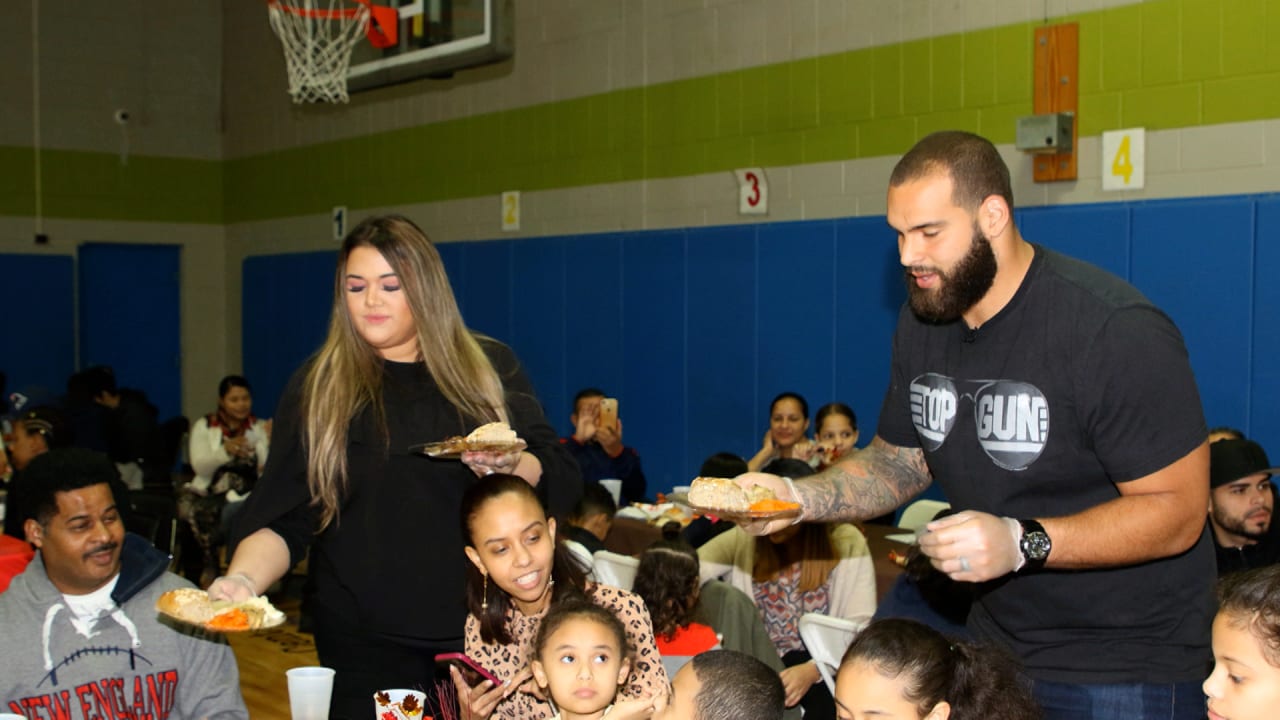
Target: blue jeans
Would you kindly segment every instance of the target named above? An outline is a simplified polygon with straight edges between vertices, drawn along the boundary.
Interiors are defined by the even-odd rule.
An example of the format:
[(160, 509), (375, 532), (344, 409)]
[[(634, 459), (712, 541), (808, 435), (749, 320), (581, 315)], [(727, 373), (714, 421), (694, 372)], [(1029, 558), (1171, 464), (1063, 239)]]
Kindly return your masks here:
[(1036, 680), (1033, 689), (1035, 698), (1044, 711), (1044, 720), (1203, 720), (1206, 716), (1206, 701), (1199, 682), (1190, 682), (1159, 684), (1078, 684), (1050, 682)]

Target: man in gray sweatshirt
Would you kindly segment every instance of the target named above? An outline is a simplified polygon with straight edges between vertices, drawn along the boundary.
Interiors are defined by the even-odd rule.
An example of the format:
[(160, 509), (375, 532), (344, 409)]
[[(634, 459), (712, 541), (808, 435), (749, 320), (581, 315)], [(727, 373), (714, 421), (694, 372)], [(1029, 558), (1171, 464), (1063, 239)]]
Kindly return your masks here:
[(249, 717), (240, 690), (236, 660), (225, 640), (160, 619), (154, 605), (162, 592), (191, 584), (165, 570), (169, 559), (138, 535), (126, 534), (110, 487), (117, 470), (106, 456), (83, 449), (69, 448), (51, 451), (33, 460), (24, 474), (23, 526), (28, 540), (38, 549), (34, 560), (0, 597), (0, 634), (5, 649), (0, 654), (0, 712), (20, 713), (30, 718), (65, 718), (72, 720), (127, 717), (154, 720), (173, 718), (241, 719)]

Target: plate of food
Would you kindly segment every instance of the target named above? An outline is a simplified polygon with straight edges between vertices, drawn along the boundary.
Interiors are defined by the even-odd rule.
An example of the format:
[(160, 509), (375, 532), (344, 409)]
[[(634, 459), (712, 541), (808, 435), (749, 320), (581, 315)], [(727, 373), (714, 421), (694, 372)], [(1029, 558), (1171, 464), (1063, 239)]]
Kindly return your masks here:
[(749, 489), (743, 489), (733, 479), (725, 478), (699, 477), (693, 481), (688, 494), (689, 505), (698, 512), (713, 515), (736, 522), (773, 519), (797, 516), (802, 509), (799, 503), (779, 500), (771, 489), (760, 485), (754, 485)]
[(482, 425), (466, 436), (454, 436), (438, 442), (427, 443), (410, 447), (410, 451), (441, 459), (458, 459), (466, 452), (482, 452), (503, 453), (518, 452), (527, 448), (527, 443), (518, 437), (515, 431), (510, 428), (507, 423), (496, 422)]
[(180, 588), (164, 592), (157, 601), (156, 608), (161, 614), (187, 624), (201, 627), (209, 631), (222, 633), (243, 632), (273, 628), (283, 624), (286, 618), (285, 614), (277, 609), (264, 597), (257, 597), (243, 602), (213, 601), (205, 591), (194, 588)]

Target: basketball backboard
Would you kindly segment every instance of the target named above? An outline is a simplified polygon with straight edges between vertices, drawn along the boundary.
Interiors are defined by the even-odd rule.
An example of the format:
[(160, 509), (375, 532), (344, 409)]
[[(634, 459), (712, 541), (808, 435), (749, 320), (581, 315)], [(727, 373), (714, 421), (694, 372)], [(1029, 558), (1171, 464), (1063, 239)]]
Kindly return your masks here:
[(512, 56), (514, 48), (513, 0), (374, 0), (379, 3), (397, 7), (399, 12), (398, 43), (382, 50), (362, 41), (353, 50), (347, 77), (348, 89), (353, 92), (429, 77), (448, 77), (456, 70), (500, 61)]

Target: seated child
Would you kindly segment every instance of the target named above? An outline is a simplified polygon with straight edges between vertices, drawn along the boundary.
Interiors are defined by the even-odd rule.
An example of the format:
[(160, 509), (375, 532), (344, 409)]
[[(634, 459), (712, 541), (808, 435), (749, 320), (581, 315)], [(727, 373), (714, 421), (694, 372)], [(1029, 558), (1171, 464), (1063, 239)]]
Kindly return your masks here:
[(876, 716), (925, 720), (984, 720), (997, 717), (1010, 720), (1034, 720), (1041, 717), (1041, 711), (1033, 699), (1028, 685), (1021, 680), (1016, 662), (997, 648), (952, 639), (917, 621), (904, 619), (886, 619), (873, 622), (857, 636), (843, 657), (837, 675), (835, 699), (839, 720)]
[(583, 495), (567, 519), (565, 531), (566, 539), (579, 543), (591, 554), (605, 549), (604, 541), (610, 531), (617, 508), (609, 491), (601, 485), (594, 483), (586, 483), (583, 489)]
[(696, 656), (681, 668), (671, 683), (671, 692), (664, 702), (658, 702), (653, 720), (777, 720), (783, 718), (785, 697), (781, 680), (776, 672), (758, 659), (733, 650), (713, 650)]
[(719, 646), (719, 638), (711, 627), (694, 621), (695, 609), (699, 600), (700, 580), (698, 556), (691, 546), (678, 539), (678, 526), (671, 538), (656, 541), (642, 553), (632, 592), (640, 596), (648, 609), (653, 626), (656, 645), (667, 673), (670, 678), (693, 656)]
[(1219, 609), (1212, 628), (1212, 645), (1215, 663), (1213, 671), (1203, 684), (1210, 720), (1261, 720), (1274, 718), (1280, 703), (1280, 564), (1231, 574), (1221, 580), (1219, 586)]
[(621, 716), (652, 705), (651, 699), (625, 701), (615, 706), (614, 701), (620, 686), (626, 681), (631, 668), (625, 630), (620, 620), (610, 611), (586, 600), (574, 599), (554, 605), (543, 619), (534, 643), (531, 667), (535, 681), (557, 711), (551, 720), (598, 720), (617, 708)]

